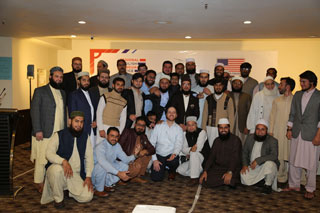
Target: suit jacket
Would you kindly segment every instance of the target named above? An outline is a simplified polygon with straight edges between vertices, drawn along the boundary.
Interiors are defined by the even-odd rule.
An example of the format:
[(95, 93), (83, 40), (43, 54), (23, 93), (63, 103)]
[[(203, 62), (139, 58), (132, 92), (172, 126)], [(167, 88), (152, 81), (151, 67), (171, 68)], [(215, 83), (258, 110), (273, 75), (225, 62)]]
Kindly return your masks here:
[(302, 113), (301, 100), (304, 92), (300, 91), (296, 92), (294, 96), (292, 101), (291, 108), (289, 116), (289, 121), (293, 123), (292, 130), (292, 134), (293, 138), (297, 138), (298, 137), (300, 132), (301, 132), (301, 136), (303, 140), (310, 141), (312, 141), (315, 136), (318, 129), (318, 124), (320, 121), (320, 91), (316, 89), (315, 89), (307, 105), (303, 114)]
[[(93, 119), (92, 121), (92, 115), (90, 106), (84, 94), (81, 89), (82, 88), (79, 88), (71, 93), (69, 97), (68, 103), (68, 107), (69, 117), (72, 111), (82, 111), (84, 114), (84, 132), (85, 132), (89, 135), (91, 135), (91, 123), (96, 120), (96, 115), (97, 105), (96, 105), (92, 102), (92, 98), (91, 97), (89, 92), (89, 94), (93, 107), (94, 112)], [(96, 136), (96, 128), (94, 128), (94, 133)]]
[[(266, 140), (260, 143), (263, 143), (261, 149), (261, 156), (256, 159), (255, 159), (258, 165), (261, 165), (267, 161), (274, 161), (279, 168), (280, 163), (278, 159), (278, 140), (273, 137), (274, 136), (267, 135)], [(243, 166), (249, 166), (250, 164), (251, 155), (254, 144), (255, 143), (254, 134), (250, 134), (246, 139), (243, 149), (242, 156), (242, 162)]]
[(68, 100), (70, 93), (76, 90), (77, 88), (77, 82), (75, 78), (74, 72), (72, 71), (68, 73), (64, 73), (63, 76), (63, 82), (62, 87), (66, 94), (67, 99), (67, 103), (68, 105)]
[[(246, 126), (247, 117), (250, 109), (252, 99), (251, 96), (246, 93), (241, 92), (239, 96), (238, 104), (238, 108), (236, 109), (238, 113), (238, 121), (237, 125), (239, 129), (240, 132), (243, 133)], [(235, 107), (235, 101), (234, 92), (229, 93), (229, 94), (232, 99), (234, 104), (234, 109)], [(235, 128), (234, 131), (235, 133)]]
[(165, 107), (162, 107), (160, 106), (161, 96), (156, 96), (155, 94), (145, 95), (145, 100), (150, 100), (152, 103), (152, 111), (156, 113), (157, 121), (161, 120), (162, 114), (169, 105), (171, 97), (173, 96), (173, 94), (171, 90), (168, 90), (169, 99), (168, 102)]
[[(52, 136), (54, 125), (56, 104), (51, 90), (49, 84), (35, 89), (31, 104), (31, 109), (30, 109), (32, 124), (32, 133), (34, 137), (37, 132), (43, 132), (43, 137), (48, 138)], [(67, 121), (66, 110), (65, 108), (66, 102), (66, 95), (64, 91), (60, 90), (63, 99), (64, 109), (64, 124), (66, 128)]]
[[(129, 156), (133, 154), (135, 147), (137, 135), (135, 132), (136, 131), (132, 128), (130, 129), (124, 129), (119, 139), (119, 143), (121, 146), (124, 152)], [(151, 155), (155, 154), (155, 149), (153, 145), (150, 142), (145, 134), (142, 134), (140, 137), (142, 147), (148, 151), (148, 156)]]
[[(131, 128), (133, 121), (128, 117), (132, 114), (136, 114), (136, 110), (134, 96), (132, 89), (125, 89), (122, 93), (121, 95), (127, 100), (127, 118), (125, 128)], [(142, 94), (143, 100), (143, 104), (142, 108), (141, 115), (144, 115), (144, 102), (145, 98), (144, 97), (144, 93), (143, 93), (140, 91)]]
[(192, 93), (189, 96), (189, 100), (187, 108), (187, 110), (185, 110), (184, 102), (183, 97), (183, 93), (180, 91), (173, 95), (169, 102), (168, 106), (173, 106), (176, 108), (177, 112), (177, 116), (176, 120), (175, 120), (177, 124), (186, 124), (186, 117), (191, 116), (195, 116), (198, 118), (200, 113), (199, 108), (199, 102), (198, 98), (194, 97)]
[(90, 88), (98, 86), (99, 80), (97, 79), (98, 75), (93, 75), (95, 76), (90, 77)]
[(242, 92), (249, 94), (252, 98), (253, 96), (253, 92), (254, 88), (258, 85), (258, 81), (250, 77), (249, 76), (247, 80), (243, 85)]

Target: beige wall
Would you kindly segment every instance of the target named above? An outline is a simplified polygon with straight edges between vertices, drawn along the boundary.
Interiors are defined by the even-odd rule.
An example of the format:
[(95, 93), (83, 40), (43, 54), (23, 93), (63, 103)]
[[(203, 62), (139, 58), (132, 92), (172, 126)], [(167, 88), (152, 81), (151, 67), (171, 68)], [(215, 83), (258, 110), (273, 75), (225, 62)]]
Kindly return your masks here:
[(20, 109), (29, 109), (29, 83), (27, 77), (27, 64), (35, 64), (35, 77), (32, 81), (32, 95), (37, 83), (37, 68), (45, 69), (49, 70), (51, 67), (56, 66), (57, 62), (57, 47), (54, 46), (47, 43), (34, 38), (26, 39), (21, 39), (13, 38), (12, 41), (13, 72), (13, 107)]
[[(66, 71), (71, 70), (71, 58), (77, 56), (83, 57), (83, 70), (89, 70), (89, 49), (117, 48), (122, 49), (128, 48), (128, 49), (163, 50), (199, 50), (230, 51), (234, 50), (247, 51), (278, 51), (278, 57), (278, 79), (285, 76), (289, 76), (293, 78), (297, 81), (299, 80), (299, 74), (308, 69), (314, 71), (320, 79), (320, 65), (319, 61), (320, 57), (320, 39), (316, 38), (308, 39), (266, 39), (234, 40), (195, 41), (159, 41), (153, 40), (149, 41), (129, 40), (84, 40), (76, 39), (72, 40), (72, 50), (58, 50), (58, 64), (63, 67)], [(253, 72), (258, 72), (253, 66)], [(264, 75), (264, 72), (260, 75)]]

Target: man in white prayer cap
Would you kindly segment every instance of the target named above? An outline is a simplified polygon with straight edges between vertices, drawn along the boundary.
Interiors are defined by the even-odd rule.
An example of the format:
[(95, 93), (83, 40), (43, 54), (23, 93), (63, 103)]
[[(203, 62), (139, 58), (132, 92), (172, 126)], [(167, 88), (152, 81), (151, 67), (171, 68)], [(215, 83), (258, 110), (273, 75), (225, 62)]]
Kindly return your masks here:
[(267, 121), (269, 121), (270, 114), (272, 107), (272, 101), (280, 95), (277, 87), (275, 87), (275, 83), (274, 80), (271, 76), (267, 76), (264, 80), (264, 88), (254, 96), (252, 102), (249, 113), (247, 119), (247, 128), (249, 129), (250, 133), (254, 133), (256, 124), (259, 119), (263, 119)]
[(205, 149), (210, 150), (210, 147), (204, 145), (207, 140), (207, 135), (205, 131), (197, 127), (197, 116), (190, 116), (186, 118), (186, 131), (184, 134), (183, 145), (182, 150), (181, 163), (177, 170), (178, 173), (184, 176), (189, 176), (190, 180), (188, 184), (189, 186), (193, 186), (198, 184), (198, 179), (202, 170), (202, 164), (204, 160), (204, 155), (202, 151)]
[(241, 157), (241, 153), (242, 147), (240, 139), (236, 136), (230, 132), (230, 124), (228, 118), (220, 118), (218, 124), (219, 137), (215, 139), (214, 143), (204, 167), (204, 171), (200, 178), (200, 183), (206, 186), (210, 187), (214, 187), (223, 185), (227, 185), (234, 189), (239, 182), (240, 183)]
[(255, 134), (250, 134), (247, 138), (244, 145), (242, 155), (242, 164), (243, 166), (241, 170), (241, 183), (245, 185), (253, 185), (258, 183), (264, 179), (264, 184), (261, 192), (264, 194), (270, 194), (272, 190), (277, 190), (277, 171), (280, 164), (278, 158), (278, 140), (268, 134), (268, 128), (269, 126), (267, 121), (263, 119), (259, 119), (256, 124), (255, 130)]
[(196, 66), (195, 59), (193, 58), (187, 58), (186, 61), (186, 66), (185, 64), (186, 70), (187, 76), (188, 74), (191, 80), (191, 88), (195, 88), (197, 85), (197, 84), (199, 77), (197, 73), (196, 75)]

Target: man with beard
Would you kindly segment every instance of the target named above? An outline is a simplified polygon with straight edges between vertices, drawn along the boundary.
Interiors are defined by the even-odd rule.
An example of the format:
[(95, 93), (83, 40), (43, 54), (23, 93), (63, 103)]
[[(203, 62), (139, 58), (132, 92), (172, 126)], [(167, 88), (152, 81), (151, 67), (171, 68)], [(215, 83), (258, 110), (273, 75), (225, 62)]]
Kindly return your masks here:
[(287, 182), (288, 178), (288, 167), (287, 163), (289, 159), (290, 144), (288, 139), (286, 137), (287, 122), (289, 118), (289, 115), (293, 96), (292, 92), (295, 87), (295, 81), (289, 77), (281, 78), (280, 84), (278, 88), (281, 95), (275, 99), (272, 104), (272, 109), (270, 115), (270, 123), (269, 134), (275, 137), (278, 141), (278, 147), (279, 149), (278, 158), (280, 162), (280, 165), (278, 173), (278, 181), (282, 183)]
[(138, 73), (135, 73), (132, 77), (132, 85), (130, 89), (125, 89), (122, 93), (122, 97), (124, 97), (127, 101), (127, 115), (125, 128), (133, 128), (136, 118), (142, 115), (143, 115), (144, 94), (144, 93), (140, 91), (141, 86), (142, 88), (143, 78), (142, 74)]
[(162, 67), (162, 72), (157, 74), (156, 76), (155, 85), (157, 87), (161, 86), (159, 85), (160, 81), (163, 77), (168, 77), (170, 81), (170, 74), (172, 73), (172, 69), (173, 65), (171, 61), (164, 61)]
[(250, 77), (249, 78), (250, 71), (251, 73), (252, 65), (250, 63), (246, 62), (240, 65), (240, 69), (241, 77), (245, 79), (244, 80), (242, 91), (243, 92), (249, 94), (252, 98), (253, 96), (253, 92), (254, 88), (258, 85), (258, 81)]
[(144, 153), (133, 154), (128, 157), (123, 150), (118, 142), (120, 135), (119, 130), (115, 127), (110, 127), (107, 131), (107, 135), (105, 139), (99, 144), (95, 148), (95, 166), (92, 174), (92, 178), (95, 189), (94, 194), (99, 197), (106, 197), (108, 196), (107, 192), (113, 192), (114, 190), (113, 185), (117, 183), (120, 184), (125, 185), (125, 181), (136, 178), (141, 172), (141, 161), (133, 162), (140, 156), (141, 158)]
[(235, 119), (234, 134), (239, 137), (243, 145), (245, 141), (246, 137), (249, 133), (249, 131), (246, 125), (247, 117), (250, 109), (252, 98), (251, 100), (251, 96), (246, 93), (242, 92), (242, 90), (244, 79), (241, 77), (233, 77), (232, 80), (232, 92), (230, 93), (229, 94), (233, 101), (235, 110)]
[(265, 85), (262, 91), (259, 92), (253, 97), (249, 112), (247, 119), (247, 128), (249, 129), (250, 133), (254, 133), (256, 124), (259, 119), (263, 119), (269, 122), (270, 114), (272, 108), (272, 104), (273, 100), (279, 96), (279, 93), (278, 88), (275, 87), (274, 79), (270, 76), (267, 76), (264, 80)]
[(41, 193), (43, 189), (43, 183), (45, 175), (45, 165), (47, 164), (47, 160), (45, 156), (47, 146), (49, 141), (54, 133), (66, 127), (67, 122), (66, 109), (66, 96), (65, 92), (61, 88), (63, 77), (63, 69), (59, 67), (54, 67), (50, 69), (49, 84), (35, 89), (31, 105), (30, 111), (32, 123), (32, 140), (31, 161), (35, 161), (34, 178), (34, 183), (36, 183), (38, 191)]
[(263, 188), (261, 192), (264, 194), (270, 194), (272, 190), (277, 190), (277, 167), (279, 166), (278, 155), (278, 140), (268, 134), (268, 124), (266, 120), (261, 119), (258, 120), (256, 125), (254, 134), (250, 134), (247, 138), (244, 145), (242, 155), (241, 183), (245, 185), (253, 185), (263, 180), (264, 180), (264, 184)]
[(180, 76), (176, 73), (171, 73), (170, 76), (170, 84), (169, 89), (171, 92), (171, 94), (174, 94), (178, 92), (179, 90), (180, 92), (180, 87), (181, 87), (179, 83), (180, 81), (181, 83), (181, 79)]
[(224, 75), (224, 64), (222, 63), (216, 63), (214, 69), (214, 78), (213, 78), (209, 80), (209, 84), (212, 85), (214, 84), (214, 80), (215, 78), (219, 78), (223, 79), (224, 89), (223, 87), (223, 92), (227, 90), (227, 88), (229, 92), (231, 90), (231, 86), (228, 80), (225, 80)]
[(204, 160), (204, 156), (202, 152), (204, 145), (207, 140), (207, 135), (205, 131), (197, 127), (197, 117), (193, 116), (186, 117), (187, 128), (184, 134), (184, 138), (183, 143), (182, 152), (185, 156), (181, 156), (181, 163), (177, 170), (178, 173), (184, 176), (189, 176), (190, 178), (188, 185), (191, 186), (197, 185), (199, 181), (198, 179), (202, 170), (202, 164)]
[(179, 77), (179, 79), (180, 79), (182, 75), (183, 75), (185, 71), (184, 72), (184, 67), (185, 67), (183, 63), (177, 63), (175, 66), (175, 73), (177, 73)]
[(79, 85), (77, 84), (78, 72), (79, 74), (82, 70), (82, 59), (79, 57), (74, 57), (72, 60), (72, 71), (63, 75), (63, 82), (62, 87), (66, 94), (67, 100), (67, 104), (68, 102), (69, 94), (79, 88)]
[(123, 92), (125, 81), (119, 77), (114, 79), (112, 85), (113, 89), (111, 92), (107, 92), (102, 95), (99, 101), (97, 109), (97, 126), (98, 132), (97, 137), (96, 144), (98, 144), (105, 138), (105, 134), (109, 127), (115, 126), (120, 129), (121, 133), (124, 128), (126, 123), (127, 111), (127, 103), (126, 99), (121, 96), (122, 90)]
[(144, 113), (146, 114), (150, 111), (152, 110), (152, 103), (150, 99), (149, 101), (150, 90), (154, 85), (156, 76), (156, 72), (153, 70), (148, 70), (145, 75), (144, 81), (142, 85), (141, 90), (145, 95), (144, 108)]
[(151, 111), (150, 110), (147, 114), (146, 121), (146, 129), (145, 133), (148, 139), (150, 139), (152, 132), (156, 124), (157, 119), (156, 114), (155, 112)]
[(147, 65), (143, 63), (144, 64), (139, 64), (138, 67), (138, 73), (140, 73), (143, 77), (145, 80), (145, 76), (148, 69)]
[(196, 87), (197, 85), (197, 83), (199, 79), (199, 75), (197, 74), (196, 73), (196, 68), (195, 59), (193, 58), (187, 58), (186, 61), (186, 72), (189, 77), (191, 80), (191, 87), (192, 89)]
[(284, 191), (300, 191), (300, 176), (302, 168), (307, 170), (307, 177), (306, 192), (304, 196), (307, 199), (313, 199), (315, 195), (316, 185), (316, 178), (319, 161), (320, 147), (320, 91), (316, 89), (317, 83), (317, 76), (313, 72), (308, 70), (301, 74), (300, 75), (300, 83), (302, 91), (296, 92), (293, 98), (287, 126), (287, 136), (290, 141), (291, 139), (290, 148), (289, 171), (289, 187)]
[(208, 80), (209, 82), (209, 70), (204, 70), (203, 68), (200, 72), (198, 84), (195, 88), (192, 89), (192, 91), (196, 93), (196, 96), (199, 100), (199, 110), (200, 112), (199, 117), (197, 123), (198, 123), (198, 127), (201, 127), (202, 119), (202, 115), (204, 107), (205, 99), (206, 101), (207, 96), (212, 94), (213, 92), (214, 94), (214, 89), (212, 85), (209, 85)]
[(162, 181), (164, 178), (166, 166), (169, 168), (169, 173), (168, 180), (175, 180), (176, 170), (179, 165), (179, 154), (182, 148), (183, 140), (183, 132), (180, 126), (174, 122), (177, 116), (177, 110), (172, 106), (166, 109), (166, 121), (162, 122), (161, 124), (157, 124), (153, 131), (151, 135), (150, 141), (152, 145), (156, 148), (156, 153), (152, 157), (153, 164), (151, 170), (151, 179), (154, 181)]
[(208, 135), (208, 140), (211, 148), (216, 137), (218, 137), (218, 122), (220, 118), (227, 118), (230, 123), (230, 131), (233, 132), (234, 126), (234, 107), (233, 100), (227, 94), (223, 92), (224, 86), (222, 78), (215, 78), (213, 82), (214, 84), (214, 94), (207, 96), (204, 106), (203, 110), (202, 125), (201, 124), (202, 129), (206, 130)]
[(146, 126), (146, 122), (144, 117), (137, 117), (135, 125), (134, 123), (134, 128), (129, 129), (125, 129), (122, 133), (120, 137), (119, 142), (123, 150), (128, 156), (133, 155), (138, 156), (134, 162), (131, 166), (136, 168), (138, 170), (138, 174), (135, 178), (131, 179), (131, 182), (146, 183), (147, 181), (141, 178), (145, 173), (148, 165), (150, 161), (153, 154), (155, 154), (155, 150), (149, 141), (145, 133)]
[(109, 71), (110, 74), (110, 71), (108, 70), (108, 66), (107, 62), (103, 61), (105, 60), (100, 60), (97, 64), (97, 75), (95, 75), (91, 77), (90, 78), (90, 87), (94, 87), (98, 86), (99, 82), (98, 76), (99, 76), (101, 71)]
[[(128, 73), (127, 74), (126, 67), (127, 65), (125, 60), (124, 59), (120, 59), (116, 61), (118, 62), (117, 63), (118, 73), (111, 76), (110, 78), (110, 82), (114, 82), (112, 81), (116, 78), (122, 78), (125, 82), (124, 88), (129, 88), (131, 85), (132, 75)], [(111, 86), (113, 85), (109, 85), (109, 88), (113, 87)]]
[[(277, 70), (274, 68), (268, 68), (266, 72), (266, 76), (270, 76), (275, 80), (277, 76)], [(264, 87), (264, 82), (261, 82), (254, 88), (253, 93), (253, 97), (257, 92), (261, 91)], [(279, 85), (280, 84), (275, 81), (275, 85), (277, 89)]]
[(188, 75), (183, 75), (181, 81), (181, 91), (178, 92), (174, 95), (172, 97), (169, 101), (168, 106), (174, 106), (177, 112), (177, 117), (175, 120), (177, 124), (179, 124), (183, 131), (186, 131), (186, 117), (190, 116), (194, 116), (199, 117), (199, 100), (195, 97), (192, 95), (191, 88), (191, 81)]
[(242, 147), (240, 139), (236, 136), (230, 132), (230, 124), (227, 118), (221, 118), (218, 123), (219, 137), (215, 139), (215, 140), (208, 159), (205, 164), (204, 171), (201, 176), (199, 182), (204, 185), (208, 187), (215, 187), (223, 185), (227, 185), (233, 188), (235, 188), (238, 183), (240, 183), (241, 157), (242, 152), (241, 151)]
[(70, 113), (71, 122), (70, 127), (62, 130), (54, 134), (47, 147), (46, 156), (49, 162), (46, 167), (47, 169), (46, 179), (43, 193), (41, 199), (41, 204), (45, 204), (54, 201), (54, 206), (59, 209), (64, 207), (64, 196), (71, 197), (80, 203), (90, 202), (93, 197), (93, 187), (91, 179), (91, 174), (94, 166), (93, 157), (93, 150), (91, 145), (90, 138), (83, 130), (84, 120), (84, 113), (80, 111), (74, 111)]
[(84, 122), (84, 126), (83, 128), (85, 133), (89, 135), (92, 146), (93, 147), (95, 146), (96, 136), (96, 118), (97, 102), (96, 104), (92, 101), (92, 97), (90, 93), (88, 91), (90, 86), (90, 82), (89, 73), (87, 72), (80, 72), (78, 75), (78, 79), (80, 87), (76, 90), (71, 93), (68, 102), (69, 100), (68, 107), (68, 112), (70, 113), (74, 111), (81, 111), (83, 112), (85, 117)]

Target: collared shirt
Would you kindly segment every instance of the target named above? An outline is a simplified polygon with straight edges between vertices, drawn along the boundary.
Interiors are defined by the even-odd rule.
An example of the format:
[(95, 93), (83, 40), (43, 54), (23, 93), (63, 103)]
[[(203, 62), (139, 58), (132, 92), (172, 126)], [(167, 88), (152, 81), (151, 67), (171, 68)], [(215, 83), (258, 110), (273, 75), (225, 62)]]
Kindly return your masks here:
[(55, 117), (54, 124), (53, 133), (62, 130), (64, 127), (64, 107), (63, 98), (61, 94), (61, 91), (58, 89), (53, 88), (50, 84), (49, 86), (53, 95), (56, 106), (55, 111)]
[(161, 124), (157, 124), (151, 134), (150, 142), (155, 148), (157, 153), (153, 155), (152, 158), (153, 161), (157, 159), (156, 154), (160, 155), (163, 156), (167, 156), (171, 154), (175, 154), (178, 155), (182, 149), (183, 141), (183, 131), (181, 127), (178, 124), (174, 123), (169, 127), (169, 126), (166, 121)]
[(250, 161), (251, 163), (256, 159), (261, 156), (261, 150), (263, 143), (264, 142), (261, 142), (255, 141), (251, 154), (251, 158)]
[(184, 108), (185, 112), (187, 111), (189, 99), (190, 97), (190, 95), (183, 95), (184, 104)]
[[(168, 91), (165, 93), (161, 93), (161, 97), (160, 104), (161, 107), (166, 107), (167, 104), (169, 99), (169, 93)], [(161, 120), (166, 121), (166, 119), (165, 112), (163, 112), (161, 119)]]
[(91, 119), (93, 122), (94, 116), (94, 110), (91, 100), (90, 96), (88, 91), (84, 91), (82, 88), (81, 90), (85, 96), (88, 103), (90, 107), (91, 113)]

